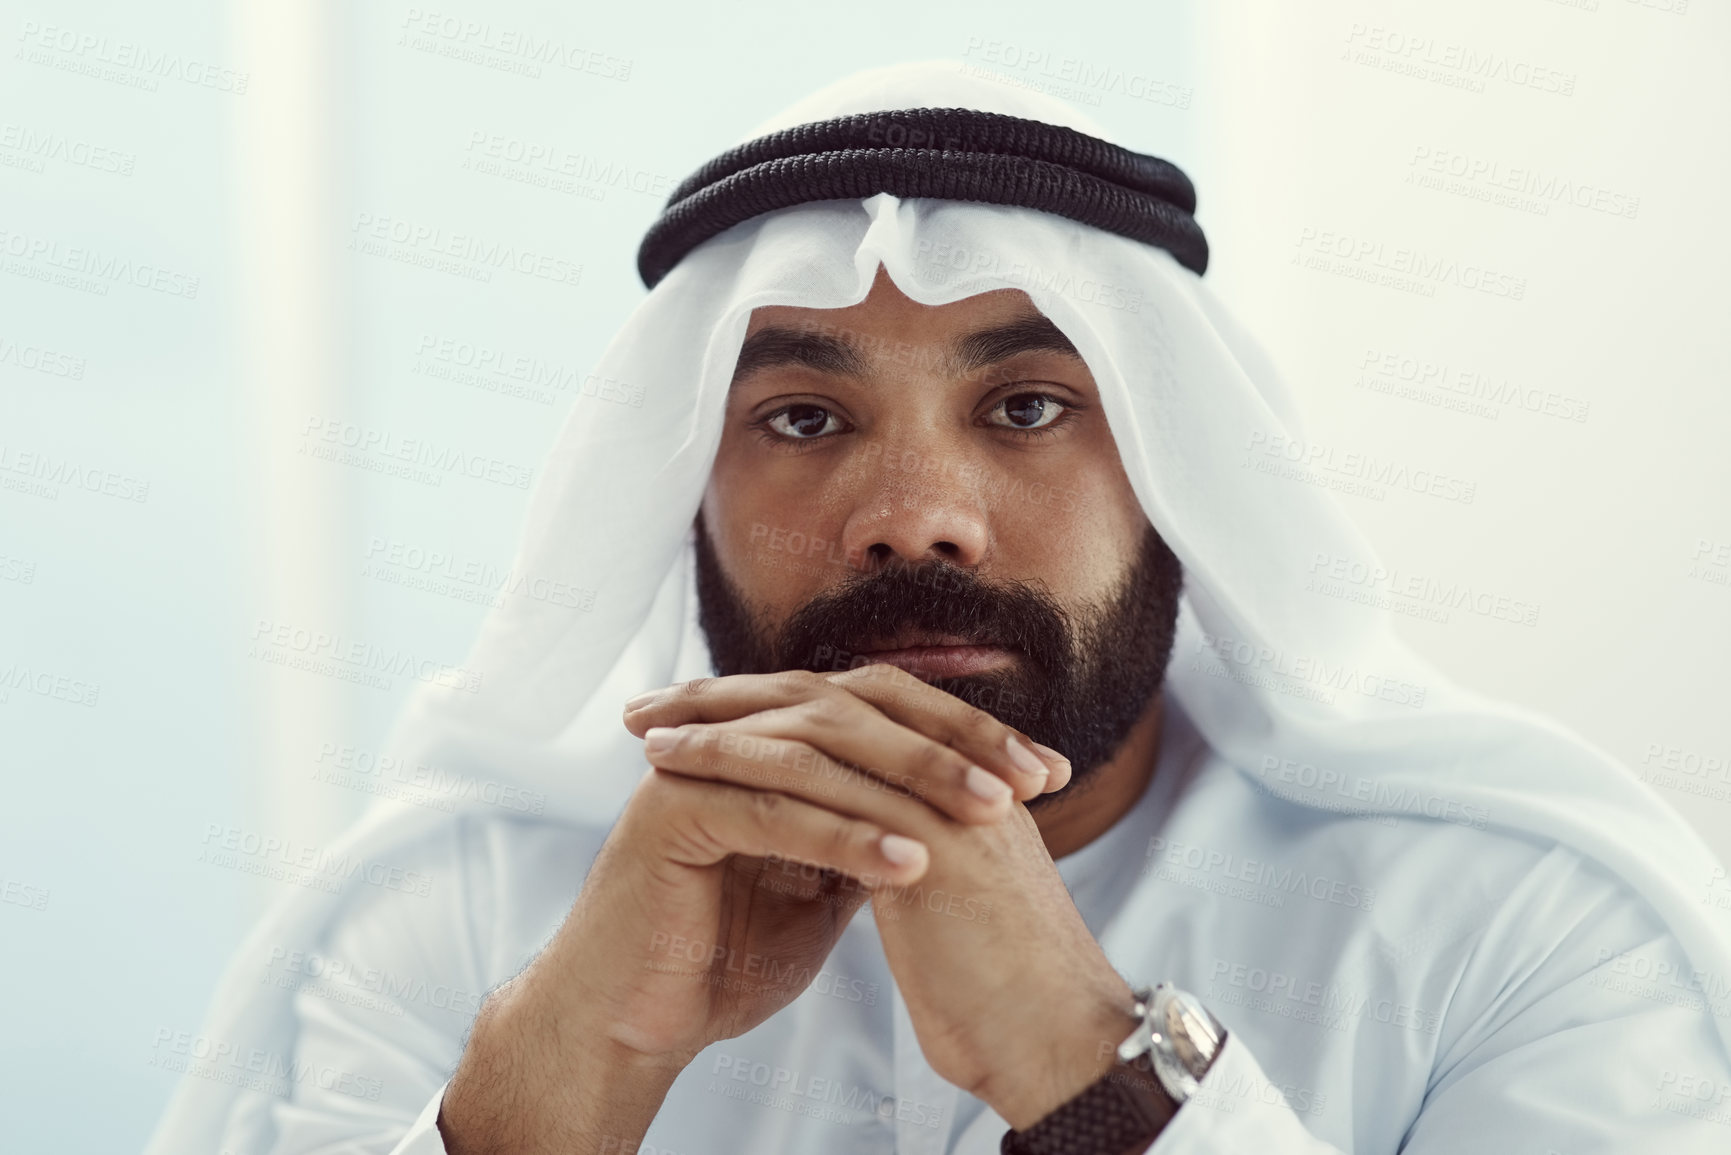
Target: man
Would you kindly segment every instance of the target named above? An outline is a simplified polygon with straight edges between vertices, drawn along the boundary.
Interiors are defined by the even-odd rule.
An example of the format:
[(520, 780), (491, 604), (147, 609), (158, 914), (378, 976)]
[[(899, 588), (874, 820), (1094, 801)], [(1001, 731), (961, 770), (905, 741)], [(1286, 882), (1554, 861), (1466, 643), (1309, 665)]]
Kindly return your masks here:
[(260, 1078), (182, 1091), (156, 1147), (292, 1152), (1207, 1151), (1722, 1150), (1731, 1108), (1726, 1002), (1731, 940), (1699, 895), (1725, 875), (1690, 830), (1634, 779), (1556, 727), (1456, 689), (1368, 617), (1305, 596), (1304, 569), (1370, 554), (1328, 495), (1253, 467), (1296, 423), (1275, 374), (1199, 283), (1207, 257), (1182, 173), (1111, 145), (1052, 103), (921, 65), (863, 75), (811, 98), (680, 186), (640, 254), (650, 294), (599, 370), (645, 391), (643, 409), (572, 416), (532, 510), (518, 570), (593, 591), (593, 614), (520, 595), (490, 619), (474, 657), (486, 694), (429, 693), (401, 728), (412, 758), (545, 793), (544, 817), (380, 813), (346, 845), (361, 858), (432, 880), (426, 897), (381, 885), (276, 913), (245, 947), (206, 1032)]

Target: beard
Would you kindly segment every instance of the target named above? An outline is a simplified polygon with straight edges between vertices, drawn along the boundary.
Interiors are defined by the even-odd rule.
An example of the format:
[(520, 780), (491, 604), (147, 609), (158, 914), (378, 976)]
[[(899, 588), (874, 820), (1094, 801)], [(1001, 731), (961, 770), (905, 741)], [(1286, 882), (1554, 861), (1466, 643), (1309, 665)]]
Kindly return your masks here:
[(989, 713), (1070, 759), (1073, 779), (1062, 790), (1029, 801), (1031, 810), (1088, 789), (1098, 769), (1113, 757), (1160, 691), (1173, 643), (1183, 576), (1180, 562), (1149, 523), (1132, 562), (1104, 600), (1067, 611), (1037, 582), (990, 579), (945, 561), (894, 562), (871, 572), (858, 572), (812, 598), (777, 628), (753, 606), (723, 571), (700, 512), (696, 520), (696, 586), (700, 619), (717, 676), (802, 669), (817, 672), (848, 669), (874, 660), (860, 650), (882, 646), (904, 629), (937, 635), (952, 635), (1009, 649), (1016, 659), (1006, 668), (955, 677), (920, 675), (922, 680)]

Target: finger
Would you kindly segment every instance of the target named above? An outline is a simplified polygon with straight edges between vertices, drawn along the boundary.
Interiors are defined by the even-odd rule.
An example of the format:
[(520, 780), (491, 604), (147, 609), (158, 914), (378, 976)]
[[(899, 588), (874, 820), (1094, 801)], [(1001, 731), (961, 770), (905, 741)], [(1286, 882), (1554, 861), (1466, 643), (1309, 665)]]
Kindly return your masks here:
[(1000, 764), (1008, 763), (1016, 767), (1025, 780), (1038, 781), (1049, 767), (1050, 773), (1035, 793), (1056, 791), (1071, 781), (1071, 763), (1059, 752), (1033, 742), (1025, 734), (989, 713), (891, 664), (878, 662), (819, 676), (873, 705), (887, 716), (975, 757), (991, 751)]
[[(987, 823), (1003, 819), (1013, 801), (1013, 784), (971, 762), (964, 754), (891, 719), (860, 698), (837, 688), (828, 689), (793, 705), (767, 709), (724, 723), (686, 723), (678, 727), (657, 727), (646, 733), (660, 741), (694, 732), (698, 740), (718, 740), (724, 754), (749, 749), (749, 759), (780, 758), (784, 767), (795, 761), (805, 774), (817, 773), (832, 793), (842, 770), (851, 768), (843, 780), (863, 777), (858, 788), (916, 797), (941, 813), (962, 822)], [(786, 739), (803, 749), (770, 743), (768, 739)], [(823, 755), (815, 763), (805, 750)]]
[[(645, 744), (646, 757), (658, 769), (752, 789), (783, 792), (837, 812), (864, 819), (922, 840), (937, 836), (939, 816), (917, 793), (918, 783), (912, 777), (876, 776), (797, 739), (766, 732), (761, 727), (781, 711), (770, 711), (733, 722), (714, 724), (692, 723), (680, 727), (652, 729)], [(993, 779), (1004, 792), (983, 822), (1001, 819), (1008, 811), (1008, 787)], [(879, 722), (886, 728), (895, 725), (878, 715)]]
[[(642, 737), (650, 727), (735, 720), (749, 714), (826, 697), (833, 699), (838, 688), (867, 701), (909, 730), (957, 750), (970, 763), (978, 765), (1010, 784), (1015, 798), (1028, 799), (1069, 781), (1069, 762), (1053, 750), (1050, 765), (1031, 752), (1031, 743), (997, 719), (891, 665), (875, 664), (859, 670), (888, 671), (901, 680), (875, 675), (839, 682), (840, 675), (796, 671), (699, 679), (635, 698), (626, 705), (625, 724), (632, 733)], [(893, 691), (910, 683), (925, 690), (912, 704)], [(888, 710), (855, 687), (881, 689), (879, 697), (896, 711)], [(869, 766), (875, 759), (843, 756)]]
[(694, 679), (635, 697), (626, 703), (624, 717), (627, 729), (641, 738), (650, 727), (698, 722), (725, 722), (765, 710), (800, 702), (830, 691), (821, 675), (800, 669), (766, 674), (745, 674)]
[(793, 861), (840, 872), (870, 890), (883, 885), (905, 886), (924, 875), (931, 858), (926, 844), (871, 821), (847, 816), (786, 794), (700, 780), (657, 769), (643, 783), (655, 822), (658, 849), (671, 861), (691, 866), (710, 866), (733, 854)]

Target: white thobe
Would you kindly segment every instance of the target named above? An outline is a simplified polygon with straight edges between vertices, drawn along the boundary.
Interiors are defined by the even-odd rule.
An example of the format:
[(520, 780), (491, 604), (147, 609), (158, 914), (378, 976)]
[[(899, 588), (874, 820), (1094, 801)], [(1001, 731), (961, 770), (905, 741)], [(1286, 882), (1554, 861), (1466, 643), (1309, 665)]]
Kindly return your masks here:
[[(1731, 1064), (1710, 1017), (1731, 1012), (1727, 976), (1696, 972), (1647, 903), (1607, 870), (1567, 849), (1496, 829), (1492, 816), (1421, 798), (1399, 819), (1317, 809), (1282, 799), (1279, 770), (1261, 784), (1215, 757), (1174, 709), (1149, 790), (1109, 831), (1056, 866), (1107, 957), (1134, 987), (1167, 980), (1199, 996), (1230, 1032), (1216, 1065), (1149, 1152), (1224, 1153), (1665, 1152), (1669, 1155), (1731, 1151)], [(481, 996), (525, 966), (561, 924), (607, 831), (500, 816), (454, 820), (397, 861), (435, 879), (427, 896), (374, 887), (351, 900), (325, 940), (306, 952), (278, 944), (261, 960), (261, 982), (293, 985), (299, 1039), (289, 1069), (321, 1073), (295, 1082), (277, 1110), (276, 1155), (349, 1152), (443, 1155), (436, 1113)], [(940, 1078), (924, 1060), (867, 907), (848, 926), (810, 989), (748, 1034), (711, 1045), (677, 1078), (643, 1141), (642, 1155), (728, 1155), (778, 1152), (994, 1155), (1007, 1125), (991, 1108)], [(1015, 966), (1014, 958), (980, 958), (970, 965)]]

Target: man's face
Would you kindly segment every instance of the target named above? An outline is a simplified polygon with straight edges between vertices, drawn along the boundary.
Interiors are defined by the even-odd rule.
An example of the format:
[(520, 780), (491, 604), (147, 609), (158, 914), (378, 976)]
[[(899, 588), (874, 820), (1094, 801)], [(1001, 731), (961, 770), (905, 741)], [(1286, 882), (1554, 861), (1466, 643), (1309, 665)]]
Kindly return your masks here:
[(934, 308), (907, 299), (881, 270), (867, 299), (845, 310), (762, 307), (753, 311), (729, 396), (719, 451), (698, 517), (697, 573), (701, 620), (718, 674), (844, 669), (869, 661), (889, 661), (986, 710), (1071, 759), (1074, 774), (1067, 795), (1112, 755), (1155, 698), (1169, 656), (1182, 571), (1135, 499), (1105, 419), (1092, 375), (1070, 344), (1020, 290), (995, 291)]

